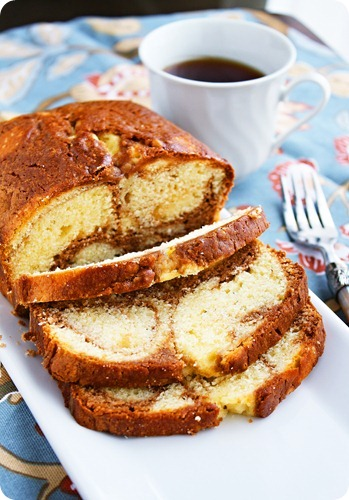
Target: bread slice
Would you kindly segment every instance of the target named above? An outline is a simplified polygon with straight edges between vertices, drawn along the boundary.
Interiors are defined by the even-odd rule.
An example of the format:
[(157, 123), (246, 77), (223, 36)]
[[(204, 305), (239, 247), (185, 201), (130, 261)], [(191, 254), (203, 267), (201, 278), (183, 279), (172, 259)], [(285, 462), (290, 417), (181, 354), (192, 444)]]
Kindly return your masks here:
[(95, 297), (130, 291), (149, 287), (155, 283), (161, 282), (181, 276), (196, 274), (201, 270), (229, 256), (245, 245), (261, 235), (269, 226), (264, 213), (260, 207), (249, 207), (224, 220), (194, 231), (185, 236), (172, 240), (157, 247), (140, 252), (129, 254), (95, 264), (74, 267), (62, 270), (58, 269), (52, 272), (23, 275), (13, 283), (13, 296), (16, 304), (27, 305), (31, 303), (70, 300)]
[(325, 334), (321, 317), (309, 302), (298, 315), (288, 331), (278, 343), (270, 349), (242, 373), (208, 380), (201, 377), (187, 378), (182, 384), (176, 383), (163, 388), (130, 389), (118, 388), (94, 388), (84, 387), (74, 384), (60, 384), (66, 405), (78, 423), (88, 428), (124, 436), (145, 436), (179, 434), (192, 434), (204, 429), (218, 425), (227, 412), (259, 417), (266, 417), (276, 408), (278, 404), (302, 382), (316, 364), (323, 351), (325, 339)]
[(14, 303), (11, 293), (13, 282), (23, 275), (99, 261), (129, 252), (144, 250), (218, 220), (233, 182), (233, 168), (224, 160), (190, 135), (150, 110), (129, 101), (92, 101), (83, 103), (74, 103), (46, 111), (20, 116), (0, 124), (0, 290)]
[(98, 389), (60, 383), (59, 385), (65, 401), (76, 421), (81, 425), (90, 429), (109, 432), (116, 435), (127, 436), (155, 436), (181, 434), (194, 434), (201, 430), (219, 425), (222, 419), (220, 408), (207, 397), (181, 384), (172, 384), (165, 389), (159, 388), (128, 389), (102, 388)]
[(302, 268), (285, 257), (284, 253), (270, 248), (256, 239), (228, 258), (195, 275), (175, 279), (155, 285), (145, 290), (96, 299), (32, 305), (30, 309), (30, 338), (36, 342), (39, 352), (43, 357), (43, 363), (53, 377), (61, 381), (83, 385), (106, 386), (117, 385), (127, 387), (162, 385), (182, 378), (189, 373), (210, 377), (243, 371), (271, 346), (275, 344), (288, 329), (296, 314), (306, 304), (308, 293), (306, 275)]

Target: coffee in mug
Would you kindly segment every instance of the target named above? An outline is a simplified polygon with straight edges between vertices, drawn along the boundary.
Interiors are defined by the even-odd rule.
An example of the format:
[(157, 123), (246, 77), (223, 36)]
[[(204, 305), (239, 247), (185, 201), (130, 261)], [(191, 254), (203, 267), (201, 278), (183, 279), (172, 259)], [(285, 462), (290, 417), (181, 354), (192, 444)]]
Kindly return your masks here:
[[(154, 110), (193, 135), (227, 160), (234, 166), (237, 178), (243, 177), (257, 169), (267, 158), (269, 154), (283, 142), (288, 135), (322, 110), (330, 95), (330, 86), (326, 79), (318, 73), (312, 73), (287, 81), (288, 72), (296, 60), (296, 49), (288, 38), (274, 29), (255, 22), (213, 17), (188, 19), (167, 24), (149, 33), (140, 45), (140, 59), (149, 71), (152, 106)], [(168, 68), (179, 67), (186, 61), (208, 59), (215, 60), (236, 61), (261, 73), (257, 78), (247, 79), (240, 77), (235, 81), (214, 81), (209, 73), (208, 81), (189, 78), (169, 73)], [(293, 87), (309, 81), (320, 89), (319, 102), (283, 134), (275, 135), (277, 108), (280, 102), (286, 100)]]
[(195, 59), (174, 64), (163, 69), (165, 71), (177, 77), (200, 81), (211, 82), (235, 82), (252, 80), (264, 76), (262, 72), (253, 67), (238, 61), (217, 57), (203, 57), (201, 58)]

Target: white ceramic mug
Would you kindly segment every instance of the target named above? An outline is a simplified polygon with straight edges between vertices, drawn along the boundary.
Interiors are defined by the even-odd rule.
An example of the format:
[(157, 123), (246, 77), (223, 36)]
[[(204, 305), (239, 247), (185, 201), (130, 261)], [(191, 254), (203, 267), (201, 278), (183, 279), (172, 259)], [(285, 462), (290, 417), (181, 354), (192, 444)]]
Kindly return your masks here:
[[(296, 60), (296, 49), (288, 38), (275, 30), (253, 22), (211, 17), (179, 21), (165, 25), (149, 33), (141, 44), (139, 53), (142, 63), (149, 69), (152, 105), (153, 109), (182, 128), (188, 131), (234, 165), (237, 178), (242, 177), (255, 170), (265, 161), (272, 150), (280, 145), (288, 135), (319, 112), (330, 98), (330, 88), (326, 79), (319, 74), (313, 73), (302, 76), (285, 85), (287, 73)], [(217, 83), (196, 81), (175, 76), (165, 71), (168, 66), (203, 57), (216, 57), (239, 61), (260, 70), (265, 76), (253, 80), (229, 83)], [(285, 100), (292, 88), (305, 81), (312, 81), (321, 88), (321, 96), (317, 105), (288, 130), (279, 136), (275, 136), (275, 128), (278, 104), (281, 100)]]

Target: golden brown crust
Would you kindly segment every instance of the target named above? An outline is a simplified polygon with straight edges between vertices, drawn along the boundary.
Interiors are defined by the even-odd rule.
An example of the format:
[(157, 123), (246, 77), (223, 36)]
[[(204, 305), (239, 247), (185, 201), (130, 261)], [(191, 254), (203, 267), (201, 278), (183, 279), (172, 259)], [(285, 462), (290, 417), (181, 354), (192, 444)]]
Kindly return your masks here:
[(314, 307), (309, 302), (305, 312), (297, 317), (293, 324), (293, 328), (299, 326), (302, 330), (303, 336), (301, 350), (294, 362), (292, 367), (281, 373), (271, 378), (261, 387), (256, 391), (255, 416), (262, 417), (266, 417), (271, 414), (282, 400), (289, 394), (295, 390), (308, 375), (316, 364), (324, 349), (325, 339), (326, 335), (321, 317)]
[(56, 380), (79, 384), (83, 386), (92, 385), (96, 387), (119, 385), (124, 387), (157, 386), (165, 385), (183, 379), (183, 363), (176, 355), (171, 346), (164, 346), (152, 354), (137, 361), (121, 361), (113, 363), (90, 357), (78, 355), (61, 345), (52, 337), (49, 326), (43, 324), (41, 317), (30, 315), (30, 333), (26, 334), (26, 339), (35, 342), (39, 354), (43, 355), (43, 365)]
[[(167, 361), (166, 365), (160, 351), (156, 352), (144, 359), (137, 369), (136, 363), (122, 363), (119, 370), (119, 363), (109, 365), (99, 359), (94, 359), (90, 356), (82, 356), (71, 352), (69, 346), (62, 345), (52, 333), (50, 325), (53, 321), (57, 325), (66, 326), (59, 313), (52, 314), (50, 309), (61, 310), (70, 305), (78, 309), (84, 307), (89, 308), (100, 302), (108, 304), (112, 307), (117, 307), (113, 296), (108, 296), (98, 299), (89, 299), (67, 302), (61, 302), (30, 305), (30, 331), (27, 335), (27, 339), (35, 342), (39, 352), (43, 357), (43, 364), (54, 378), (63, 382), (76, 383), (81, 385), (134, 387), (139, 386), (160, 385), (182, 379), (184, 362), (178, 355), (173, 344), (166, 344)], [(122, 300), (134, 304), (145, 305), (147, 300), (147, 295), (156, 296), (175, 304), (187, 288), (193, 288), (203, 280), (208, 279), (218, 273), (223, 280), (247, 268), (251, 264), (258, 253), (260, 247), (256, 242), (252, 242), (228, 259), (195, 275), (184, 278), (177, 278), (167, 282), (158, 284), (141, 293), (136, 291), (123, 295)], [(169, 326), (169, 339), (173, 336)], [(143, 369), (145, 363), (149, 364), (147, 370)]]
[[(173, 344), (162, 344), (162, 349), (142, 359), (139, 363), (117, 362), (107, 365), (104, 360), (91, 356), (75, 354), (51, 331), (50, 322), (66, 327), (58, 311), (56, 318), (51, 309), (58, 310), (72, 306), (78, 309), (91, 307), (101, 302), (117, 309), (113, 296), (97, 299), (90, 299), (68, 303), (37, 304), (31, 307), (30, 324), (31, 338), (36, 342), (39, 352), (43, 357), (43, 363), (53, 377), (64, 382), (78, 383), (82, 385), (135, 387), (140, 386), (159, 385), (183, 378), (183, 365), (190, 365), (190, 361), (178, 354)], [(242, 372), (270, 347), (274, 345), (287, 331), (294, 318), (307, 302), (308, 293), (306, 275), (302, 268), (288, 259), (283, 252), (269, 249), (270, 252), (274, 253), (281, 264), (287, 279), (288, 284), (283, 302), (253, 313), (258, 324), (250, 337), (234, 350), (217, 354), (216, 371), (221, 374)], [(219, 276), (221, 281), (234, 279), (235, 275), (249, 268), (262, 248), (262, 243), (254, 241), (223, 261), (196, 275), (176, 279), (155, 285), (144, 292), (132, 292), (120, 298), (126, 303), (144, 305), (148, 295), (166, 300), (175, 306), (182, 294), (214, 276)], [(173, 338), (170, 325), (169, 326), (168, 338)], [(196, 369), (192, 367), (194, 374)]]
[(108, 432), (116, 435), (132, 437), (157, 436), (162, 436), (180, 434), (195, 434), (201, 430), (217, 426), (221, 420), (219, 408), (204, 397), (193, 394), (188, 394), (193, 397), (193, 402), (180, 408), (169, 411), (162, 410), (152, 411), (147, 403), (143, 404), (134, 404), (116, 400), (107, 397), (103, 398), (97, 397), (95, 391), (90, 388), (85, 389), (77, 385), (59, 384), (66, 404), (75, 419), (79, 424), (90, 429)]
[(115, 293), (123, 293), (145, 288), (168, 279), (194, 273), (206, 268), (233, 254), (238, 250), (258, 237), (269, 225), (262, 210), (258, 207), (248, 209), (237, 218), (230, 219), (223, 225), (217, 228), (212, 228), (208, 226), (198, 235), (193, 234), (192, 238), (174, 242), (170, 250), (158, 247), (128, 259), (124, 256), (120, 259), (47, 273), (28, 276), (22, 276), (13, 284), (13, 302), (18, 305), (26, 305), (36, 302), (46, 302), (87, 298), (109, 295)]
[[(1, 191), (0, 204), (3, 215), (0, 222), (0, 243), (4, 243), (4, 236), (22, 215), (21, 210), (31, 199), (31, 204), (39, 205), (46, 196), (52, 197), (75, 187), (98, 182), (118, 182), (120, 178), (136, 170), (142, 171), (142, 165), (155, 157), (180, 157), (212, 159), (219, 166), (225, 168), (231, 184), (233, 173), (228, 163), (190, 135), (150, 110), (129, 101), (92, 101), (87, 103), (76, 103), (63, 106), (49, 111), (20, 116), (0, 124), (0, 158), (1, 166), (0, 181)], [(121, 137), (122, 151), (117, 158), (113, 157), (92, 134), (100, 133), (113, 131)], [(136, 163), (130, 161), (130, 149), (135, 143), (142, 148), (142, 159)]]
[(251, 364), (257, 360), (260, 355), (279, 341), (289, 328), (298, 312), (302, 310), (308, 301), (308, 285), (306, 273), (300, 265), (289, 260), (284, 252), (269, 248), (271, 252), (277, 255), (287, 278), (287, 289), (282, 303), (272, 306), (265, 310), (260, 310), (253, 313), (253, 318), (246, 316), (245, 321), (253, 320), (258, 321), (262, 318), (262, 321), (256, 329), (253, 336), (244, 341), (231, 353), (216, 361), (219, 367), (224, 373), (238, 373), (244, 371)]
[[(75, 188), (90, 185), (106, 184), (115, 187), (124, 178), (136, 173), (140, 176), (147, 164), (155, 159), (170, 159), (173, 166), (185, 160), (199, 159), (211, 167), (223, 169), (225, 173), (225, 179), (221, 189), (219, 202), (211, 200), (209, 213), (205, 213), (205, 217), (197, 218), (197, 226), (215, 221), (233, 183), (233, 169), (228, 163), (192, 137), (150, 110), (129, 101), (97, 101), (93, 102), (71, 104), (48, 111), (21, 116), (0, 124), (0, 289), (11, 301), (11, 269), (6, 267), (11, 251), (7, 246), (18, 229), (27, 223), (30, 217), (56, 197)], [(97, 136), (107, 131), (114, 133), (120, 137), (120, 149), (117, 154), (112, 155)], [(136, 148), (138, 161), (133, 161)]]
[[(59, 384), (67, 406), (78, 423), (91, 429), (127, 436), (145, 436), (195, 433), (202, 429), (217, 426), (222, 418), (219, 408), (224, 402), (216, 403), (210, 402), (209, 390), (210, 381), (198, 377), (196, 384), (192, 385), (188, 380), (174, 386), (183, 388), (178, 392), (173, 401), (173, 407), (169, 404), (166, 410), (157, 408), (154, 404), (168, 388), (152, 389), (152, 393), (143, 395), (137, 400), (130, 394), (126, 396), (116, 392), (110, 393), (110, 389), (96, 389), (89, 387), (84, 388), (74, 384)], [(292, 323), (292, 330), (299, 331), (295, 340), (300, 347), (287, 368), (275, 375), (270, 374), (269, 379), (254, 391), (255, 406), (252, 416), (267, 417), (287, 395), (300, 385), (315, 365), (323, 352), (325, 340), (325, 333), (321, 317), (309, 301)], [(182, 396), (191, 398), (181, 408), (177, 408), (178, 400)], [(249, 400), (251, 395), (247, 392), (240, 395), (240, 408), (245, 396)], [(231, 409), (230, 411), (239, 413), (240, 409)], [(263, 355), (261, 359), (268, 364)]]

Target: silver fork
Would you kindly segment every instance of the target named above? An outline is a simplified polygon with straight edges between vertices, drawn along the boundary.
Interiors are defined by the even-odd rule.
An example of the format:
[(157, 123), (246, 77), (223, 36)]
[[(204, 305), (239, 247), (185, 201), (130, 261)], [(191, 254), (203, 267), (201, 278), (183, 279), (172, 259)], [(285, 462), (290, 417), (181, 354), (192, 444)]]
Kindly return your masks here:
[[(290, 168), (286, 176), (281, 176), (281, 180), (283, 196), (283, 213), (287, 232), (292, 240), (298, 243), (321, 251), (325, 261), (328, 284), (331, 291), (337, 299), (348, 321), (349, 321), (349, 269), (336, 255), (334, 247), (338, 237), (338, 233), (332, 217), (318, 177), (312, 167), (300, 168)], [(292, 205), (292, 197), (294, 202)]]

